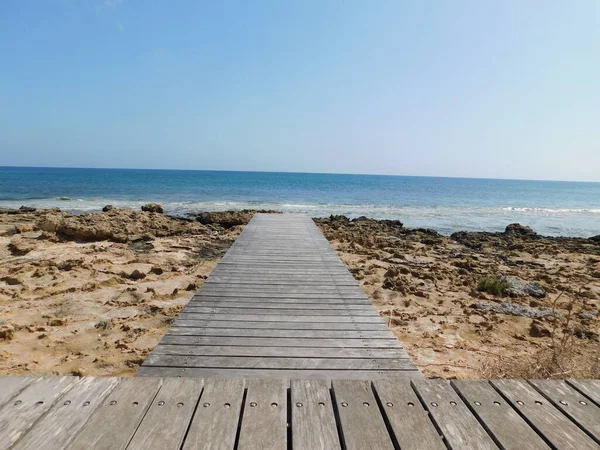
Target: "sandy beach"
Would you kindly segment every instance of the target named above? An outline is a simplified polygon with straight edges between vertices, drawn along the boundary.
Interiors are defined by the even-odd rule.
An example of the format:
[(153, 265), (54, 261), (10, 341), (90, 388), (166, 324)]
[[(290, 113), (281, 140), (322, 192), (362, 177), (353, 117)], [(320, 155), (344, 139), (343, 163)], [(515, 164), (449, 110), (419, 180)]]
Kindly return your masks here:
[[(598, 377), (600, 368), (600, 241), (580, 238), (545, 238), (524, 227), (511, 227), (504, 233), (456, 233), (449, 237), (430, 230), (404, 228), (400, 222), (336, 217), (315, 220), (425, 376), (448, 378), (518, 377)], [(251, 217), (253, 211), (208, 213), (190, 219), (170, 217), (157, 212), (110, 209), (106, 212), (76, 216), (56, 211), (0, 211), (0, 375), (75, 375), (133, 375)], [(500, 286), (498, 295), (489, 292)]]

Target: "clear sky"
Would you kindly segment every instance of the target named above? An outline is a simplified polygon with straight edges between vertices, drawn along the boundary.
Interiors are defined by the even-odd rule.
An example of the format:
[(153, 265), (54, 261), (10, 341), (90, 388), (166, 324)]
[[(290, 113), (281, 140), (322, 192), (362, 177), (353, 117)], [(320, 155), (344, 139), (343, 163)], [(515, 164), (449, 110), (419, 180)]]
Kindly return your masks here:
[(0, 165), (208, 169), (359, 173), (600, 181), (600, 2), (596, 0), (474, 0), (362, 1), (304, 0), (299, 1), (1, 0), (0, 5)]

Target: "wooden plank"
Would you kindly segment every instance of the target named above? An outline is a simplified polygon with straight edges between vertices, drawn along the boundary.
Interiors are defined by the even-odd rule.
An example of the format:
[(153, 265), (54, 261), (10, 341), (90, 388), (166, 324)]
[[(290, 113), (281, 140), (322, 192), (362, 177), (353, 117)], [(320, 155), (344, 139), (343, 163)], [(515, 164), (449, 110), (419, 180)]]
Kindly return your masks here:
[(572, 387), (560, 380), (534, 380), (529, 382), (556, 407), (576, 423), (593, 439), (600, 445), (600, 408), (596, 405), (589, 401), (589, 399)]
[(332, 323), (360, 323), (385, 324), (381, 316), (351, 316), (331, 316), (309, 315), (259, 315), (255, 314), (235, 315), (222, 314), (202, 313), (189, 313), (184, 310), (179, 317), (188, 320), (209, 320), (232, 321), (264, 322), (279, 323), (287, 322), (291, 323), (296, 322), (309, 322)]
[(82, 430), (66, 448), (71, 449), (85, 450), (90, 448), (112, 450), (125, 449), (130, 441), (161, 386), (163, 380), (150, 378), (143, 379), (133, 378), (131, 379), (123, 379), (115, 389), (109, 394), (92, 415)]
[(372, 358), (377, 359), (388, 358), (395, 359), (410, 358), (404, 350), (395, 348), (391, 349), (347, 348), (342, 349), (336, 348), (284, 347), (248, 347), (180, 345), (169, 345), (165, 344), (156, 347), (152, 354), (155, 355), (181, 355), (185, 356), (189, 355), (202, 356), (239, 356), (262, 357), (320, 358)]
[(203, 380), (195, 378), (170, 378), (163, 380), (163, 384), (139, 426), (127, 448), (128, 450), (163, 449), (170, 448), (177, 449), (181, 446), (202, 391)]
[(304, 310), (319, 310), (336, 311), (338, 315), (346, 313), (351, 314), (364, 311), (374, 312), (372, 304), (349, 304), (339, 303), (335, 304), (325, 303), (317, 303), (285, 302), (281, 303), (267, 302), (243, 302), (236, 301), (232, 302), (212, 301), (199, 301), (193, 300), (188, 303), (187, 309), (192, 310), (195, 308), (224, 308), (237, 309), (242, 308), (251, 313), (256, 309), (275, 309), (279, 310), (283, 309)]
[(598, 406), (600, 406), (600, 380), (566, 380), (568, 384), (572, 386), (584, 395)]
[(24, 389), (32, 383), (38, 379), (38, 377), (12, 376), (5, 376), (0, 378), (0, 408), (10, 401), (13, 397), (17, 395)]
[(502, 447), (508, 450), (541, 450), (550, 448), (540, 437), (498, 393), (486, 380), (456, 380), (452, 382), (461, 397), (479, 419)]
[(189, 377), (208, 378), (212, 377), (221, 378), (271, 379), (273, 378), (324, 379), (365, 380), (384, 379), (409, 379), (422, 380), (423, 376), (417, 369), (402, 371), (344, 370), (308, 370), (296, 369), (292, 370), (280, 369), (238, 369), (189, 368), (142, 366), (138, 370), (136, 376), (147, 377)]
[(49, 450), (54, 449), (58, 450), (63, 449), (84, 426), (86, 422), (106, 396), (118, 385), (119, 379), (114, 377), (98, 378), (82, 378), (56, 402), (52, 406), (48, 411), (24, 437), (14, 445), (11, 449), (21, 449), (36, 450), (40, 449)]
[(524, 381), (512, 380), (502, 380), (491, 382), (501, 394), (528, 422), (535, 430), (539, 434), (554, 447), (566, 450), (571, 449), (598, 449), (598, 445), (579, 428), (531, 386)]
[(62, 377), (48, 377), (40, 378), (34, 381), (15, 396), (0, 409), (0, 448), (8, 448), (20, 439), (34, 424), (40, 417), (50, 409), (54, 401), (58, 399), (74, 385), (77, 380), (77, 377), (64, 376)]
[(370, 386), (370, 381), (338, 380), (332, 380), (336, 411), (339, 417), (340, 433), (343, 447), (349, 450), (374, 449), (393, 449), (394, 445), (388, 432), (382, 416), (379, 411), (377, 403)]
[(444, 436), (446, 441), (451, 448), (496, 449), (498, 448), (492, 439), (479, 423), (447, 381), (442, 380), (413, 381), (413, 386), (418, 396), (428, 410), (435, 424)]
[(286, 338), (311, 339), (315, 338), (322, 339), (389, 339), (394, 337), (389, 329), (382, 329), (378, 331), (340, 330), (295, 330), (251, 329), (230, 328), (226, 329), (220, 328), (188, 327), (182, 327), (173, 326), (167, 331), (167, 335), (190, 336), (237, 337)]
[(373, 384), (374, 391), (378, 399), (388, 424), (394, 434), (395, 441), (401, 449), (428, 450), (447, 449), (429, 417), (428, 412), (424, 409), (411, 386), (410, 380), (375, 380)]
[(195, 296), (189, 301), (197, 304), (201, 302), (211, 303), (209, 302), (227, 303), (245, 305), (250, 303), (279, 304), (332, 305), (372, 305), (371, 301), (365, 298), (359, 298), (349, 299), (341, 296), (330, 298), (306, 298), (302, 299), (282, 297), (272, 298), (264, 298), (259, 296), (249, 297), (236, 297), (210, 296)]
[(196, 411), (191, 422), (188, 434), (183, 445), (183, 450), (230, 450), (234, 448), (244, 393), (244, 380), (206, 379), (204, 386), (204, 390)]
[(341, 449), (330, 391), (331, 382), (327, 380), (291, 380), (291, 389), (292, 443), (293, 450), (315, 450), (320, 449), (324, 450)]
[(228, 346), (256, 346), (265, 347), (269, 346), (278, 347), (311, 347), (316, 348), (323, 347), (336, 348), (340, 347), (361, 348), (400, 348), (399, 342), (395, 339), (312, 339), (275, 338), (217, 337), (191, 336), (180, 336), (166, 335), (161, 342), (162, 344), (185, 345), (205, 345)]
[[(304, 315), (327, 316), (339, 316), (341, 312), (324, 309), (317, 309), (267, 308), (255, 308), (239, 307), (235, 308), (215, 307), (198, 307), (191, 305), (185, 309), (189, 313), (208, 314), (212, 313), (217, 314), (225, 314), (240, 315), (245, 314), (268, 315)], [(358, 317), (363, 316), (380, 318), (379, 314), (373, 307), (370, 310), (366, 309), (353, 311), (352, 316)]]
[(365, 331), (377, 331), (388, 328), (381, 319), (378, 323), (361, 323), (343, 322), (339, 323), (331, 322), (264, 322), (238, 321), (228, 320), (230, 321), (204, 320), (191, 320), (182, 318), (176, 320), (173, 324), (174, 327), (189, 327), (216, 328), (227, 329), (231, 328), (238, 329), (261, 329), (284, 330), (316, 330)]
[(310, 299), (361, 299), (363, 300), (368, 299), (365, 294), (354, 289), (350, 290), (314, 288), (306, 286), (302, 287), (292, 286), (286, 289), (267, 287), (254, 288), (247, 286), (242, 286), (235, 288), (229, 285), (218, 288), (204, 285), (195, 295), (195, 298), (200, 297), (215, 296), (237, 298), (241, 297), (248, 298), (275, 298)]
[(189, 356), (154, 354), (153, 352), (145, 361), (146, 366), (200, 368), (234, 368), (265, 369), (344, 370), (373, 370), (377, 371), (398, 370), (409, 370), (414, 369), (414, 363), (409, 359), (405, 359), (343, 358), (296, 358), (274, 357), (226, 356)]
[(243, 412), (238, 446), (238, 450), (265, 450), (269, 449), (278, 450), (287, 448), (287, 392), (288, 382), (284, 380), (248, 380), (247, 393)]
[(329, 287), (333, 285), (338, 286), (344, 286), (354, 288), (356, 284), (355, 280), (341, 281), (337, 281), (334, 283), (329, 281), (293, 280), (275, 280), (269, 281), (247, 279), (221, 279), (216, 277), (212, 278), (209, 277), (204, 283), (204, 285), (218, 287), (226, 286), (233, 289), (237, 287), (244, 288), (248, 287), (251, 288), (263, 289), (272, 286), (277, 286), (281, 289), (292, 289), (296, 286), (306, 289), (307, 288), (319, 289)]

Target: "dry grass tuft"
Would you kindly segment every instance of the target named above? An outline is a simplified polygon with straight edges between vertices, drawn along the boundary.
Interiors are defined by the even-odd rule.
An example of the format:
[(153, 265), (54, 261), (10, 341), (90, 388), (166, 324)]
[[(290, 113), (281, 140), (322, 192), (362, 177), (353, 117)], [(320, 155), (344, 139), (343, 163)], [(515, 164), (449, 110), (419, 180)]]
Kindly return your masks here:
[(600, 342), (591, 342), (587, 345), (595, 347), (595, 351), (581, 353), (582, 341), (577, 340), (578, 329), (574, 324), (575, 313), (581, 312), (575, 297), (570, 298), (565, 304), (566, 314), (560, 314), (557, 310), (557, 303), (565, 292), (561, 292), (553, 301), (552, 310), (551, 345), (543, 347), (529, 355), (521, 355), (506, 357), (499, 355), (494, 360), (488, 360), (482, 365), (481, 378), (492, 379), (504, 378), (517, 379), (591, 378), (595, 379), (600, 378)]

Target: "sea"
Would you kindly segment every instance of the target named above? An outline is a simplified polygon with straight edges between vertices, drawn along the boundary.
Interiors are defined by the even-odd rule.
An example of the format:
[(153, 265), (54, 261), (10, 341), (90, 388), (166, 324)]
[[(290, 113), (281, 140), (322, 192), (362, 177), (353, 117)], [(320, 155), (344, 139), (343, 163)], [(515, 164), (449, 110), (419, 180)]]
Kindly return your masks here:
[(307, 214), (313, 217), (344, 215), (352, 218), (363, 216), (380, 219), (399, 219), (408, 227), (432, 228), (444, 234), (450, 234), (456, 231), (502, 231), (508, 224), (517, 222), (529, 226), (542, 235), (588, 237), (600, 234), (600, 183), (398, 176), (222, 171), (0, 167), (0, 208), (18, 208), (24, 205), (39, 208), (55, 207), (77, 214), (101, 210), (103, 206), (110, 204), (122, 208), (139, 208), (147, 202), (157, 202), (163, 205), (166, 213), (179, 216), (205, 211), (252, 209), (267, 209)]

